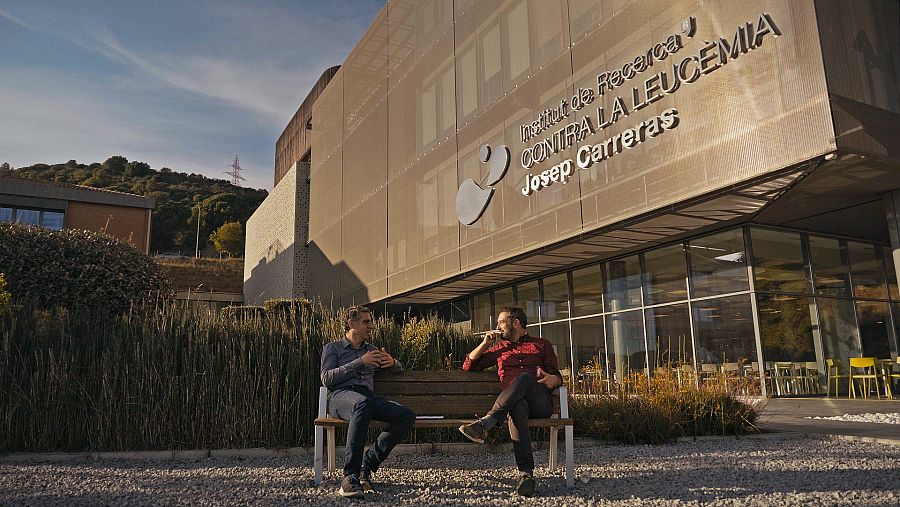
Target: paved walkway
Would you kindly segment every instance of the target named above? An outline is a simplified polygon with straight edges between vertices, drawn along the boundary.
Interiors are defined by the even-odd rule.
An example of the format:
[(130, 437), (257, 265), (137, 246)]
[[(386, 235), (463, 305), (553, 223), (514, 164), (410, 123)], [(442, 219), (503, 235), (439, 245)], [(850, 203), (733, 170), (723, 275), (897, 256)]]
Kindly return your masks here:
[(790, 432), (812, 435), (817, 434), (827, 434), (900, 445), (900, 425), (813, 419), (807, 418), (816, 416), (825, 417), (870, 413), (900, 413), (900, 400), (865, 400), (841, 398), (820, 398), (790, 398), (762, 400), (761, 405), (761, 415), (757, 424), (765, 431)]

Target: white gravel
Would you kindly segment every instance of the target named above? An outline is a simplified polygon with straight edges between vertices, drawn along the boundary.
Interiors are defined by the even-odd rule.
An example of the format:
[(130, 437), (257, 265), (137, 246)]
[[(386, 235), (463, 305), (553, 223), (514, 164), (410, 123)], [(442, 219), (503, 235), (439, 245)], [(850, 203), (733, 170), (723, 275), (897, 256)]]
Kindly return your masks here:
[[(555, 507), (585, 505), (725, 505), (729, 506), (774, 505), (900, 505), (900, 446), (784, 435), (765, 438), (707, 439), (662, 446), (622, 446), (580, 445), (576, 451), (576, 488), (566, 489), (562, 470), (551, 473), (544, 466), (537, 469), (539, 496), (530, 500), (512, 496), (515, 474), (512, 453), (489, 454), (393, 455), (375, 477), (379, 491), (366, 501), (386, 505), (542, 505)], [(208, 458), (182, 461), (108, 460), (62, 463), (0, 463), (0, 505), (298, 505), (347, 505), (361, 502), (337, 498), (338, 474), (327, 477), (321, 488), (313, 487), (310, 457), (269, 458)], [(547, 451), (535, 452), (539, 464), (546, 464)]]
[(806, 417), (807, 419), (826, 420), (838, 421), (859, 422), (889, 424), (900, 424), (900, 413), (865, 413), (863, 414), (845, 414), (841, 416), (821, 417), (823, 416)]

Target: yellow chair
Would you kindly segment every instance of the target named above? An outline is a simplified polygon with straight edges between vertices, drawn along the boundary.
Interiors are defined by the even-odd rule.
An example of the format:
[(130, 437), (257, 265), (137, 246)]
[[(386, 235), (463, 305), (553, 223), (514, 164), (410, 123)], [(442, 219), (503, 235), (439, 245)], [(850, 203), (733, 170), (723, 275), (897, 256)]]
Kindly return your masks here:
[(834, 389), (835, 393), (834, 396), (837, 397), (839, 388), (838, 383), (839, 379), (844, 378), (850, 378), (850, 375), (844, 374), (841, 373), (842, 363), (839, 359), (826, 359), (827, 372), (826, 377), (826, 396), (830, 396), (831, 381), (834, 380)]
[[(878, 381), (879, 377), (876, 367), (876, 359), (873, 357), (863, 357), (859, 358), (849, 358), (850, 373), (849, 377), (850, 391), (850, 397), (856, 398), (855, 380), (863, 380), (863, 397), (867, 398), (870, 390), (869, 383), (869, 379), (872, 379), (875, 383), (876, 396), (880, 399), (880, 392), (878, 386)], [(861, 369), (860, 373), (856, 372)]]

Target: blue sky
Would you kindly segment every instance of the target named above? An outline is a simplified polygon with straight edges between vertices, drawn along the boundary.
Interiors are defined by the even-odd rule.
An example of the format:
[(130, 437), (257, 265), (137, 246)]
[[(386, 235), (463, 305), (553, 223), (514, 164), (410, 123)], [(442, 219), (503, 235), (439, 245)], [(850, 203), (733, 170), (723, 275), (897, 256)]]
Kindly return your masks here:
[(235, 155), (239, 155), (246, 186), (272, 189), (275, 141), (324, 69), (342, 62), (383, 5), (385, 0), (275, 0), (91, 1), (0, 0), (0, 163), (9, 162), (14, 168), (39, 163), (63, 163), (73, 158), (82, 163), (101, 162), (113, 154), (146, 162), (156, 169), (163, 167), (223, 178)]

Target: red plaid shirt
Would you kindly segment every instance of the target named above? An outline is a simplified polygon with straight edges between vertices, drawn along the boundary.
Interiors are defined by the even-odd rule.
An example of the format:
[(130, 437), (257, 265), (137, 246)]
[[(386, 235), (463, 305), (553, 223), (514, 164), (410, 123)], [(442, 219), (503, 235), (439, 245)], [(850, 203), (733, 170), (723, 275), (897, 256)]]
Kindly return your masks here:
[(483, 353), (477, 360), (473, 360), (467, 355), (462, 369), (466, 371), (480, 371), (497, 364), (501, 387), (504, 389), (513, 383), (519, 374), (526, 372), (531, 374), (537, 378), (537, 368), (541, 367), (546, 373), (560, 376), (557, 357), (553, 349), (553, 345), (546, 339), (525, 334), (517, 341), (501, 340), (491, 348)]

